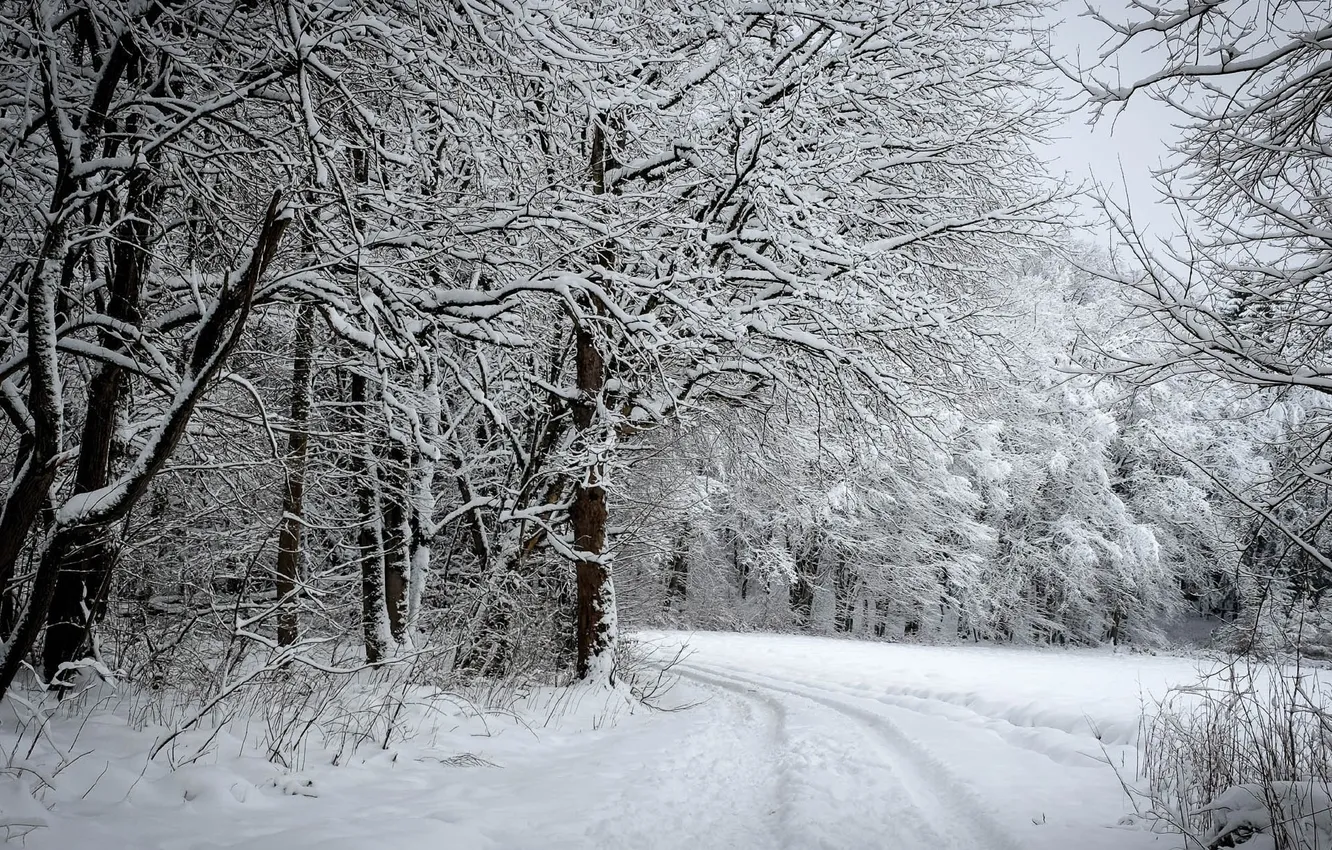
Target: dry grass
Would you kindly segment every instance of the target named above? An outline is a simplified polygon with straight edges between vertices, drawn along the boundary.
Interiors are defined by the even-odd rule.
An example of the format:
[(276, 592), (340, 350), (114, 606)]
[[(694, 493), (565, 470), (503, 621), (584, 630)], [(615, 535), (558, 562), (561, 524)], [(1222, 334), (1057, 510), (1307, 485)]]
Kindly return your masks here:
[[(1175, 688), (1144, 711), (1140, 748), (1140, 777), (1146, 781), (1147, 813), (1159, 826), (1183, 834), (1187, 848), (1241, 846), (1252, 837), (1251, 845), (1283, 850), (1330, 850), (1326, 838), (1319, 835), (1328, 813), (1311, 807), (1311, 800), (1326, 799), (1332, 774), (1332, 721), (1327, 712), (1332, 674), (1294, 666), (1278, 666), (1238, 660), (1192, 686)], [(1246, 825), (1226, 824), (1226, 812), (1208, 805), (1237, 786), (1247, 786), (1268, 821)]]

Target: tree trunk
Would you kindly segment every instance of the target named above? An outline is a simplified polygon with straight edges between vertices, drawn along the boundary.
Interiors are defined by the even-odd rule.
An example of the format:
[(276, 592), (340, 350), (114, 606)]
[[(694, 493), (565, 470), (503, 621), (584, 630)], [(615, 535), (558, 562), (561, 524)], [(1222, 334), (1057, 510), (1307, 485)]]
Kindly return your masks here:
[(290, 421), (281, 519), (279, 530), (275, 585), (279, 606), (277, 630), (277, 641), (280, 646), (292, 646), (299, 638), (299, 620), (296, 593), (299, 586), (304, 520), (303, 496), (309, 443), (309, 420), (312, 403), (312, 363), (314, 352), (315, 307), (307, 305), (301, 307), (297, 319), (291, 386)]
[[(92, 623), (101, 616), (102, 601), (109, 589), (118, 550), (111, 529), (75, 527), (60, 530), (43, 557), (56, 559), (57, 580), (47, 618), (42, 670), (48, 682), (54, 679), (62, 664), (72, 662), (87, 649)], [(110, 278), (106, 311), (110, 319), (135, 327), (141, 322), (140, 302), (143, 279), (153, 258), (149, 223), (163, 191), (148, 175), (138, 174), (130, 182), (124, 220), (116, 226), (110, 258)], [(116, 419), (129, 381), (123, 367), (107, 363), (100, 368), (89, 384), (73, 493), (87, 493), (106, 486), (111, 477)], [(125, 346), (119, 334), (101, 331), (99, 343), (109, 351), (122, 352)]]
[(84, 527), (61, 529), (44, 553), (42, 558), (52, 563), (49, 567), (57, 576), (47, 616), (42, 658), (44, 679), (49, 683), (66, 684), (57, 680), (63, 665), (90, 654), (89, 640), (92, 623), (99, 618), (108, 591), (116, 550), (107, 537), (109, 530)]
[(683, 611), (688, 600), (689, 562), (689, 550), (690, 528), (687, 523), (666, 567), (665, 596), (664, 604), (667, 611)]
[(846, 564), (845, 555), (839, 555), (836, 567), (832, 576), (835, 607), (835, 630), (841, 632), (851, 632), (854, 624), (855, 607), (857, 602), (856, 589), (857, 584), (854, 576)]
[[(615, 601), (609, 566), (605, 559), (608, 512), (604, 480), (604, 465), (587, 442), (596, 435), (595, 425), (601, 417), (607, 368), (604, 356), (598, 349), (593, 329), (588, 323), (597, 307), (589, 301), (575, 331), (574, 348), (578, 396), (572, 407), (573, 421), (591, 458), (575, 488), (570, 514), (575, 552), (577, 675), (580, 679), (611, 679), (613, 672), (613, 651), (617, 636)], [(595, 195), (607, 193), (606, 173), (617, 165), (611, 147), (605, 116), (597, 116), (593, 128), (589, 171)], [(599, 273), (604, 279), (616, 264), (614, 249), (608, 243), (598, 253)], [(605, 279), (601, 282), (609, 289), (611, 280)]]
[(390, 436), (390, 448), (384, 461), (378, 465), (382, 511), (381, 538), (383, 549), (385, 606), (390, 633), (395, 643), (403, 644), (406, 637), (409, 577), (411, 572), (410, 555), (411, 539), (409, 505), (407, 498), (407, 450)]
[(433, 518), (435, 498), (434, 486), (440, 438), (441, 406), (438, 365), (433, 360), (437, 356), (433, 346), (427, 346), (422, 383), (424, 405), (419, 412), (423, 444), (416, 453), (413, 469), (412, 505), (410, 512), (410, 574), (406, 605), (407, 611), (406, 637), (415, 646), (421, 614), (422, 602), (432, 555), (432, 543), (436, 530)]
[[(64, 239), (64, 227), (53, 225), (46, 235), (41, 260), (34, 265), (27, 284), (27, 316), (28, 404), (32, 422), (21, 444), (22, 464), (14, 475), (0, 513), (0, 582), (8, 587), (15, 575), (18, 561), (40, 512), (46, 505), (57, 471), (56, 459), (64, 436), (64, 405), (55, 344), (58, 283)], [(18, 640), (26, 644), (22, 651), (26, 653), (37, 636), (34, 628), (44, 621), (46, 601), (30, 598), (26, 607), (37, 601), (42, 607), (42, 619), (35, 624), (24, 624), (24, 612), (13, 615), (13, 629), (5, 634), (8, 644)], [(17, 666), (17, 661), (7, 658), (5, 666)], [(31, 638), (18, 633), (32, 630)], [(6, 655), (12, 655), (14, 650), (7, 646)], [(53, 575), (49, 590), (54, 593)]]
[(789, 589), (789, 601), (792, 611), (802, 626), (809, 627), (813, 614), (815, 590), (819, 572), (818, 564), (821, 557), (821, 545), (816, 539), (795, 552), (796, 575)]
[(385, 570), (383, 530), (383, 503), (378, 472), (371, 461), (372, 454), (369, 415), (366, 403), (366, 377), (354, 371), (350, 381), (350, 414), (358, 422), (357, 447), (352, 450), (349, 466), (354, 477), (359, 525), (356, 545), (361, 578), (362, 621), (367, 664), (378, 664), (388, 659), (394, 644), (386, 607)]
[[(46, 620), (45, 642), (43, 648), (43, 673), (48, 683), (56, 678), (62, 665), (76, 660), (87, 649), (92, 623), (100, 617), (103, 600), (108, 592), (117, 552), (110, 527), (75, 526), (59, 529), (42, 557), (56, 576)], [(118, 367), (104, 366), (90, 385), (75, 482), (74, 493), (87, 493), (105, 486), (109, 482), (116, 411), (119, 407), (125, 383), (123, 371)]]
[[(616, 639), (614, 594), (609, 570), (604, 560), (608, 514), (605, 490), (601, 483), (604, 474), (601, 462), (593, 461), (586, 468), (585, 477), (576, 487), (570, 513), (576, 555), (575, 566), (577, 606), (576, 632), (577, 638), (577, 674), (579, 678), (610, 676), (614, 643)], [(574, 423), (585, 436), (590, 434), (605, 383), (605, 363), (591, 332), (584, 327), (577, 331), (575, 347), (579, 398), (574, 407)]]

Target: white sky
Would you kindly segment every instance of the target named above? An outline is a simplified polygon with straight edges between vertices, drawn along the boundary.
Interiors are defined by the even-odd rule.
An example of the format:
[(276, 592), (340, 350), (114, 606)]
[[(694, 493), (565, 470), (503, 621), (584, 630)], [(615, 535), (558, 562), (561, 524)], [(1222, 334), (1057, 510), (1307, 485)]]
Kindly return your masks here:
[[(1070, 115), (1045, 153), (1057, 172), (1065, 172), (1073, 183), (1096, 181), (1106, 187), (1118, 203), (1130, 202), (1138, 228), (1151, 237), (1166, 239), (1179, 230), (1173, 207), (1159, 203), (1159, 195), (1151, 175), (1169, 155), (1168, 143), (1179, 136), (1174, 124), (1179, 118), (1172, 110), (1151, 99), (1139, 96), (1115, 116), (1109, 113), (1094, 127), (1088, 125), (1089, 112), (1083, 111)], [(1082, 15), (1087, 6), (1083, 0), (1057, 0), (1046, 18), (1053, 27), (1052, 45), (1069, 60), (1081, 57), (1083, 67), (1096, 64), (1108, 31), (1099, 23)], [(1125, 81), (1151, 70), (1151, 61), (1131, 51), (1119, 59)], [(1092, 0), (1115, 20), (1130, 20), (1130, 12), (1114, 0)], [(1108, 225), (1099, 225), (1091, 233), (1098, 242), (1110, 241)], [(1062, 88), (1072, 95), (1075, 87), (1065, 80)], [(1090, 216), (1094, 206), (1088, 202), (1084, 206)]]

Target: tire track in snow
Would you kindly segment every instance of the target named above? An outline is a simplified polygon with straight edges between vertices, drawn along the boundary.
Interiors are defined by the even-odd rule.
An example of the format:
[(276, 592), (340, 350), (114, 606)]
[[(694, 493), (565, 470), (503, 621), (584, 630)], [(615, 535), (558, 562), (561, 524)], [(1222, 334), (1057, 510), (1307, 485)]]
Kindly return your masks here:
[(893, 758), (884, 767), (891, 772), (928, 831), (934, 833), (935, 840), (929, 844), (900, 846), (971, 848), (978, 850), (1023, 850), (1023, 844), (1014, 839), (986, 810), (982, 800), (942, 763), (883, 714), (846, 703), (830, 695), (826, 689), (729, 668), (698, 664), (692, 661), (682, 665), (692, 677), (707, 676), (713, 684), (736, 691), (747, 690), (747, 686), (798, 698), (834, 712), (872, 730)]
[[(838, 730), (845, 734), (845, 723), (828, 724), (824, 713), (814, 717), (787, 698), (764, 687), (741, 683), (724, 676), (715, 676), (681, 665), (674, 668), (678, 674), (725, 696), (737, 697), (752, 705), (763, 704), (782, 719), (781, 732), (769, 740), (770, 758), (774, 767), (772, 784), (780, 838), (771, 846), (788, 850), (846, 850), (853, 847), (950, 848), (965, 846), (947, 843), (922, 811), (910, 801), (908, 791), (885, 762), (853, 756), (852, 749), (862, 749), (863, 735), (857, 733), (849, 748), (845, 740), (840, 750), (834, 745)], [(846, 767), (856, 760), (873, 770), (873, 781), (847, 782)], [(884, 790), (884, 779), (893, 783), (889, 794), (865, 794), (866, 789)], [(897, 805), (883, 806), (885, 800), (897, 801)], [(859, 798), (846, 800), (848, 790)]]
[[(670, 714), (658, 720), (674, 727), (666, 736), (658, 723), (652, 735), (632, 731), (593, 742), (586, 750), (579, 748), (578, 758), (600, 764), (610, 794), (582, 814), (574, 831), (557, 825), (558, 839), (540, 845), (551, 850), (582, 850), (587, 847), (638, 848), (645, 850), (710, 850), (714, 848), (771, 848), (775, 850), (801, 850), (785, 846), (784, 807), (774, 804), (772, 776), (777, 773), (772, 753), (780, 750), (785, 719), (779, 700), (756, 701), (722, 694), (693, 710)], [(512, 847), (533, 847), (530, 843), (500, 844)]]
[(932, 697), (893, 692), (874, 694), (869, 689), (855, 690), (838, 688), (837, 692), (856, 699), (870, 699), (884, 705), (903, 709), (919, 715), (941, 717), (994, 733), (1006, 743), (1043, 757), (1057, 764), (1077, 767), (1104, 766), (1104, 757), (1100, 745), (1112, 746), (1123, 745), (1096, 735), (1091, 720), (1085, 733), (1078, 734), (1053, 726), (1034, 724), (1018, 724), (1007, 718), (985, 714), (959, 703)]
[[(818, 690), (858, 700), (867, 700), (931, 717), (940, 717), (994, 733), (1007, 743), (1049, 759), (1058, 764), (1082, 767), (1105, 764), (1099, 748), (1103, 745), (1125, 745), (1130, 743), (1121, 736), (1098, 735), (1093, 722), (1084, 715), (1077, 724), (1069, 722), (1053, 726), (1033, 719), (1012, 719), (1012, 713), (987, 714), (966, 694), (937, 695), (924, 688), (898, 688), (839, 682), (819, 682)], [(808, 686), (786, 676), (763, 674), (762, 678), (773, 681)], [(721, 665), (715, 668), (746, 676), (748, 670)], [(1069, 727), (1085, 726), (1075, 733)]]
[(681, 677), (730, 696), (732, 702), (745, 706), (749, 717), (756, 717), (761, 713), (769, 715), (770, 719), (763, 737), (767, 745), (766, 759), (770, 761), (774, 777), (772, 806), (769, 813), (772, 817), (771, 835), (775, 843), (770, 845), (775, 850), (800, 850), (791, 844), (792, 826), (789, 819), (790, 805), (794, 797), (789, 768), (782, 755), (789, 746), (788, 717), (785, 707), (780, 700), (764, 694), (760, 691), (696, 671), (684, 669), (684, 665), (677, 665), (673, 671)]

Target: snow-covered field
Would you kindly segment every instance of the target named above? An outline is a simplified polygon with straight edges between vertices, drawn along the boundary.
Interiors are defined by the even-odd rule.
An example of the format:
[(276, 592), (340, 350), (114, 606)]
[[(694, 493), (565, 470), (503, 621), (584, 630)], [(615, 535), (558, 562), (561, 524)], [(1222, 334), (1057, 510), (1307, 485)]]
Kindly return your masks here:
[[(281, 770), (242, 743), (238, 726), (214, 737), (198, 760), (175, 771), (145, 756), (156, 730), (131, 731), (117, 713), (53, 718), (46, 732), (76, 760), (55, 776), (12, 770), (0, 787), (0, 810), (9, 824), (44, 824), (26, 834), (25, 846), (39, 850), (83, 846), (177, 850), (193, 848), (459, 850), (474, 848), (623, 848), (663, 850), (849, 848), (1050, 850), (1179, 846), (1178, 840), (1120, 820), (1131, 811), (1107, 756), (1131, 778), (1141, 697), (1196, 678), (1200, 662), (1182, 658), (1094, 652), (897, 645), (766, 634), (653, 633), (641, 635), (663, 659), (687, 642), (680, 682), (663, 700), (676, 711), (629, 711), (622, 699), (592, 692), (536, 692), (511, 714), (480, 719), (437, 707), (414, 723), (422, 731), (385, 749), (371, 743), (333, 767), (330, 754), (315, 747), (295, 774)], [(212, 733), (202, 729), (179, 750), (187, 754)], [(12, 723), (6, 722), (4, 744), (13, 750)]]

